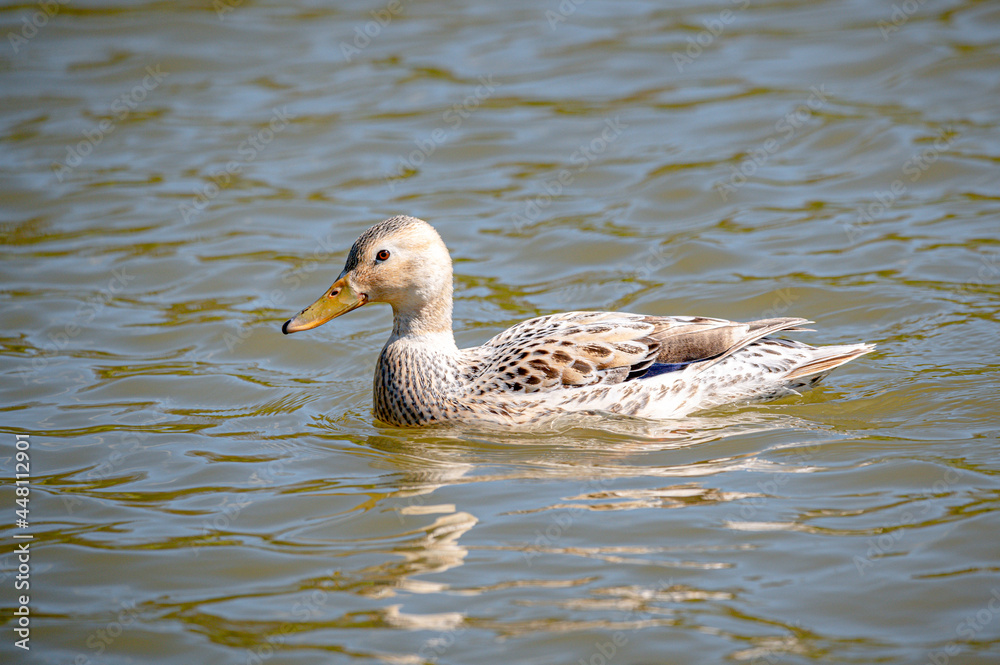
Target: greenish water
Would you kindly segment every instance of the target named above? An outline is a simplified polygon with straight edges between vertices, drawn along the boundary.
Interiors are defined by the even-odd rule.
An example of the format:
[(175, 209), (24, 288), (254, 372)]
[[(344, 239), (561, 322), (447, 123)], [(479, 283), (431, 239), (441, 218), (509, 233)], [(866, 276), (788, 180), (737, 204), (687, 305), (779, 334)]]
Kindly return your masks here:
[[(216, 3), (66, 3), (10, 5), (0, 11), (0, 176), (3, 314), (0, 398), (3, 661), (15, 663), (889, 663), (995, 663), (1000, 657), (1000, 486), (997, 349), (1000, 344), (1000, 10), (991, 2), (930, 2), (506, 3), (471, 7), (455, 2), (284, 3), (223, 1)], [(723, 409), (675, 422), (597, 420), (532, 434), (381, 428), (370, 415), (372, 367), (391, 323), (388, 307), (368, 306), (306, 335), (282, 337), (279, 324), (329, 288), (359, 232), (392, 214), (411, 214), (435, 223), (455, 257), (457, 341), (470, 346), (527, 317), (579, 308), (748, 319), (782, 315), (813, 318), (817, 332), (796, 335), (812, 344), (875, 342), (879, 351), (845, 366), (808, 395)], [(18, 529), (14, 483), (18, 435), (30, 444), (29, 525)], [(30, 653), (16, 647), (20, 594), (29, 594)], [(18, 546), (30, 543), (30, 591), (18, 590)]]

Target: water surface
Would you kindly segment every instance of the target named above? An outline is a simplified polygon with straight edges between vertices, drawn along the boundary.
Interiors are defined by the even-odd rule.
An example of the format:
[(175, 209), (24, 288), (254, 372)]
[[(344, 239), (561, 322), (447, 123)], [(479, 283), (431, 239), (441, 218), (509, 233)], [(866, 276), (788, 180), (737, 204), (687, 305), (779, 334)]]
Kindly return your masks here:
[[(990, 2), (506, 3), (471, 7), (455, 2), (288, 3), (223, 1), (215, 3), (60, 3), (50, 17), (35, 3), (0, 10), (0, 196), (2, 200), (2, 450), (6, 515), (2, 573), (5, 663), (158, 663), (992, 663), (1000, 656), (1000, 474), (997, 413), (1000, 276), (1000, 11)], [(371, 418), (371, 373), (391, 322), (387, 306), (369, 306), (310, 333), (283, 338), (279, 324), (329, 288), (359, 232), (393, 213), (416, 215), (436, 225), (455, 257), (457, 341), (474, 345), (523, 318), (578, 308), (747, 319), (797, 315), (817, 321), (810, 344), (877, 342), (878, 352), (843, 367), (811, 393), (761, 405), (738, 405), (667, 423), (601, 419), (568, 422), (538, 433), (384, 428)], [(30, 654), (16, 647), (16, 535), (31, 535)], [(13, 460), (18, 433), (30, 440), (30, 521), (16, 527)]]

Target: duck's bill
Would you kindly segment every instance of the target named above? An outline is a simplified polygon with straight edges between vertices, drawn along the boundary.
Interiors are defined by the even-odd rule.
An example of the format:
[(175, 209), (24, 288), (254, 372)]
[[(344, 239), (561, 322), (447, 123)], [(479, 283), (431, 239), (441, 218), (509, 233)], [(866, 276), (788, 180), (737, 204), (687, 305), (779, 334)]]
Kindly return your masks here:
[(342, 276), (331, 287), (325, 294), (294, 317), (283, 324), (281, 331), (285, 334), (307, 330), (320, 326), (330, 320), (360, 307), (367, 303), (368, 299), (366, 295), (356, 293), (347, 282), (346, 277)]

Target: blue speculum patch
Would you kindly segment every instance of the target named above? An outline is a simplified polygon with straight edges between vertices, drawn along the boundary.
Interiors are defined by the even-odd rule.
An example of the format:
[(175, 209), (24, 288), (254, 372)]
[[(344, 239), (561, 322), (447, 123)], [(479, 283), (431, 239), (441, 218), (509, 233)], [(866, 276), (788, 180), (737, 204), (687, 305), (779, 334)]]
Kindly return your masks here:
[(641, 380), (648, 379), (667, 373), (680, 370), (696, 362), (701, 362), (700, 360), (698, 361), (694, 361), (682, 363), (655, 363), (650, 366), (645, 373), (638, 377)]

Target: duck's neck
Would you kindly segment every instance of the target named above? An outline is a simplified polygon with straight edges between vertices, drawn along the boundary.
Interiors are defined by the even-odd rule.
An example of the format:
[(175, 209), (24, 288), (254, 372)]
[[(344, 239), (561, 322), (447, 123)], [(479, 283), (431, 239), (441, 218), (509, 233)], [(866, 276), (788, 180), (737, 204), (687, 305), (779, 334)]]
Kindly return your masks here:
[(421, 309), (415, 312), (394, 308), (394, 324), (392, 333), (378, 359), (374, 381), (374, 413), (379, 420), (396, 425), (420, 425), (448, 419), (454, 410), (449, 400), (460, 380), (460, 360), (451, 325), (451, 301), (449, 297), (441, 306)]
[(392, 332), (387, 344), (404, 339), (409, 342), (417, 342), (426, 341), (441, 346), (440, 350), (450, 354), (452, 350), (456, 351), (452, 326), (452, 290), (450, 282), (445, 290), (434, 297), (403, 305), (393, 305), (394, 322)]

